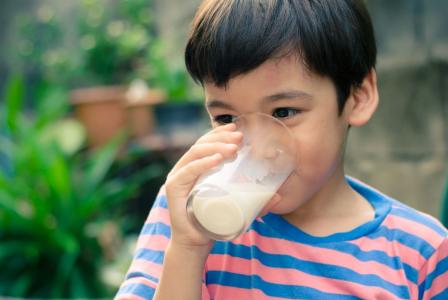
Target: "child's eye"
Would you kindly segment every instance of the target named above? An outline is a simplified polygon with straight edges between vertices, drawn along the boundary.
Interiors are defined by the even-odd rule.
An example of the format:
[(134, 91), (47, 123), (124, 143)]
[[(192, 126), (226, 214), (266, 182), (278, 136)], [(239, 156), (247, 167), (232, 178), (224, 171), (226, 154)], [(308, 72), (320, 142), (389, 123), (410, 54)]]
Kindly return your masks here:
[(292, 108), (278, 108), (273, 111), (272, 116), (276, 118), (283, 119), (289, 118), (299, 113), (299, 110)]
[(235, 116), (229, 115), (218, 115), (213, 118), (214, 122), (215, 122), (221, 125), (226, 124), (228, 124), (234, 122), (235, 118)]

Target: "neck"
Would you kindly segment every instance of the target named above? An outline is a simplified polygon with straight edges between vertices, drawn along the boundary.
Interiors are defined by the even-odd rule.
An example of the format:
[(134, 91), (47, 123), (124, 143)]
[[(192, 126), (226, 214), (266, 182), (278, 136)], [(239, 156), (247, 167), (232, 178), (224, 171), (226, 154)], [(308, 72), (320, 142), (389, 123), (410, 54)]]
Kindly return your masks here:
[(374, 210), (370, 203), (354, 190), (347, 182), (342, 167), (335, 171), (333, 175), (327, 182), (324, 188), (317, 193), (308, 201), (291, 213), (284, 216), (284, 218), (304, 231), (314, 235), (323, 236), (338, 232), (350, 230), (374, 218)]

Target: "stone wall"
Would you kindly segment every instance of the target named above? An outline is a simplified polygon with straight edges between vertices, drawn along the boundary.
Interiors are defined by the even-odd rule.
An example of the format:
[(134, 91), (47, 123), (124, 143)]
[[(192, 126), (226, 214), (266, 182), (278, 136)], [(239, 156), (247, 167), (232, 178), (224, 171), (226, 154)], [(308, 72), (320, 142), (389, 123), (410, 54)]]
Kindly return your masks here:
[(381, 103), (375, 117), (369, 125), (352, 131), (348, 151), (347, 171), (377, 187), (387, 193), (421, 210), (437, 216), (439, 212), (441, 196), (448, 169), (448, 21), (444, 14), (448, 8), (448, 2), (441, 0), (428, 1), (420, 0), (372, 0), (367, 2), (372, 16), (377, 37), (379, 51), (378, 64), (378, 81)]
[[(448, 2), (444, 0), (369, 0), (367, 4), (373, 20), (377, 38), (379, 52), (378, 63), (379, 88), (381, 100), (379, 109), (371, 123), (362, 128), (351, 129), (347, 152), (347, 173), (371, 184), (386, 193), (421, 210), (437, 216), (439, 211), (441, 195), (448, 168), (448, 18), (444, 15), (448, 9)], [(156, 0), (159, 30), (170, 46), (169, 55), (182, 56), (189, 23), (200, 0)]]

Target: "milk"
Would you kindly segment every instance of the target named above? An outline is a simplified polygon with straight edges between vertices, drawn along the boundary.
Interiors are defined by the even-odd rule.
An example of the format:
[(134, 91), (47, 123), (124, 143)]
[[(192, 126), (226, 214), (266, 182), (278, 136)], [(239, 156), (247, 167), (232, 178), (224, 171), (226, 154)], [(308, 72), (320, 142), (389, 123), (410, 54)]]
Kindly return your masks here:
[(227, 192), (225, 195), (209, 196), (205, 196), (195, 195), (192, 201), (192, 207), (194, 216), (201, 226), (215, 236), (227, 239), (235, 237), (244, 231), (250, 225), (274, 194), (276, 190), (271, 187), (266, 187), (259, 184), (249, 183), (234, 184), (226, 184), (220, 187)]
[(260, 113), (250, 113), (238, 116), (234, 122), (239, 132), (243, 133), (243, 139), (239, 145), (239, 149), (236, 156), (225, 160), (222, 164), (207, 171), (199, 177), (187, 198), (186, 213), (191, 224), (205, 235), (213, 239), (224, 240), (230, 240), (244, 232), (297, 166), (297, 153), (295, 137), (291, 131), (283, 123), (269, 115)]

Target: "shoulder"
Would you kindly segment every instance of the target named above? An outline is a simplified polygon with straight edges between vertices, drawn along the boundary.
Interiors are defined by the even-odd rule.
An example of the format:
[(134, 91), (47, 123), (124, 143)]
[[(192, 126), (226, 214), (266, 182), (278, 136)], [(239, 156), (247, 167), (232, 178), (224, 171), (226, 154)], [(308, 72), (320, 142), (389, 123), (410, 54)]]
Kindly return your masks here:
[(435, 217), (417, 210), (395, 199), (390, 199), (391, 203), (391, 209), (388, 215), (383, 222), (383, 227), (385, 227), (403, 244), (418, 251), (422, 255), (425, 260), (429, 259), (439, 248), (447, 243), (448, 239), (448, 230)]
[(410, 226), (406, 228), (408, 232), (420, 237), (439, 241), (441, 243), (443, 240), (448, 238), (448, 230), (443, 226), (439, 220), (432, 216), (423, 212), (417, 210), (405, 204), (394, 199), (391, 199), (391, 209), (388, 217), (397, 223), (405, 223)]
[(417, 210), (395, 199), (360, 181), (354, 178), (348, 177), (348, 180), (352, 187), (353, 187), (371, 202), (383, 204), (388, 208), (385, 209), (386, 215), (384, 222), (390, 229), (400, 229), (407, 233), (412, 234), (418, 237), (440, 240), (440, 242), (448, 237), (448, 230), (443, 226), (439, 220), (432, 216), (423, 212)]
[(384, 218), (377, 230), (371, 233), (370, 237), (376, 239), (381, 238), (385, 242), (387, 241), (393, 243), (397, 248), (404, 249), (410, 253), (416, 251), (421, 254), (423, 260), (428, 259), (448, 238), (448, 231), (436, 218), (413, 208), (365, 184), (354, 178), (348, 178), (350, 184), (374, 205), (381, 208), (376, 210), (376, 214), (384, 214)]

